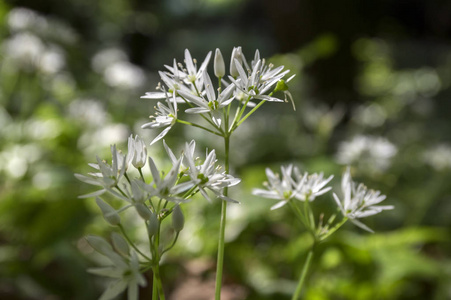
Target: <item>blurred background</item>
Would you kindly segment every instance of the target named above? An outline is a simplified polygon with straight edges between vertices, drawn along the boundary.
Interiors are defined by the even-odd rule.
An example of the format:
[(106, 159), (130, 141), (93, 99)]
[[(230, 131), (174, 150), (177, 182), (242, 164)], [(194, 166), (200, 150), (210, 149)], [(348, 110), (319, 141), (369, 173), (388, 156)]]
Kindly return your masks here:
[[(274, 201), (251, 196), (252, 188), (261, 186), (265, 179), (264, 168), (268, 166), (277, 172), (282, 164), (294, 163), (306, 171), (336, 175), (332, 183), (338, 187), (344, 166), (351, 164), (354, 178), (387, 195), (386, 205), (395, 205), (396, 209), (363, 221), (378, 233), (370, 234), (348, 224), (319, 247), (304, 292), (304, 299), (451, 299), (451, 88), (451, 2), (438, 0), (330, 1), (302, 0), (168, 0), (164, 1), (124, 0), (97, 1), (83, 0), (12, 0), (0, 2), (0, 222), (0, 299), (97, 299), (107, 282), (86, 272), (86, 268), (99, 265), (83, 238), (87, 234), (107, 235), (114, 229), (106, 225), (93, 199), (78, 199), (78, 195), (93, 191), (90, 187), (77, 181), (72, 173), (87, 173), (96, 155), (109, 159), (109, 144), (116, 144), (126, 151), (126, 138), (132, 133), (142, 135), (148, 143), (159, 131), (141, 130), (156, 103), (139, 97), (148, 91), (153, 91), (159, 80), (157, 71), (174, 59), (182, 61), (185, 47), (201, 62), (210, 49), (220, 48), (228, 62), (233, 46), (240, 46), (249, 60), (256, 49), (274, 65), (283, 64), (297, 76), (289, 83), (298, 110), (293, 111), (290, 104), (267, 103), (241, 127), (231, 141), (233, 174), (243, 179), (241, 185), (230, 192), (243, 204), (229, 207), (223, 299), (290, 299), (311, 242), (288, 209), (269, 210)], [(166, 258), (161, 269), (168, 299), (212, 299), (214, 287), (215, 262), (220, 205), (211, 205), (199, 198), (183, 207), (188, 221), (177, 245)], [(179, 125), (168, 134), (167, 143), (178, 150), (186, 140), (197, 139), (200, 149), (205, 147), (222, 149), (222, 141), (213, 136)], [(331, 194), (315, 200), (315, 211), (329, 214), (336, 209)], [(160, 143), (148, 149), (161, 166), (170, 164)], [(141, 290), (141, 299), (150, 299), (149, 288)]]

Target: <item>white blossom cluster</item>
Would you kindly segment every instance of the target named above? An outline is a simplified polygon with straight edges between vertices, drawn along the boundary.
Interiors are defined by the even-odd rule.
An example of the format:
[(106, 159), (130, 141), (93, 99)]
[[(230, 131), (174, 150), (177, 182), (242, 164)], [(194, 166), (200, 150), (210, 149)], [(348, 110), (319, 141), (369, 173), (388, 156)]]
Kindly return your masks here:
[[(273, 173), (269, 168), (265, 169), (268, 181), (263, 183), (267, 189), (254, 189), (253, 194), (257, 196), (278, 200), (279, 202), (271, 207), (272, 210), (282, 207), (294, 199), (303, 202), (307, 201), (312, 202), (317, 197), (328, 192), (333, 188), (327, 186), (333, 178), (333, 174), (325, 179), (323, 173), (318, 173), (310, 174), (306, 173), (302, 174), (297, 167), (290, 165), (281, 167), (281, 175)], [(386, 196), (375, 190), (368, 190), (365, 185), (353, 182), (351, 176), (349, 166), (344, 173), (342, 179), (341, 186), (343, 197), (341, 201), (335, 192), (333, 196), (340, 211), (344, 217), (343, 221), (335, 230), (344, 223), (348, 219), (356, 225), (368, 231), (373, 232), (372, 230), (358, 220), (358, 219), (377, 214), (384, 210), (389, 210), (395, 208), (392, 206), (382, 206), (376, 205), (386, 199)], [(317, 230), (323, 236), (329, 236), (328, 230), (331, 223), (327, 227), (311, 228), (313, 231)], [(306, 212), (300, 209), (302, 218), (311, 218), (310, 206), (305, 206), (307, 210)], [(313, 220), (304, 224), (315, 227)], [(336, 216), (332, 216), (329, 220), (333, 222)]]
[[(267, 64), (265, 60), (260, 58), (260, 54), (257, 50), (252, 61), (248, 63), (240, 46), (233, 49), (230, 61), (229, 73), (227, 76), (224, 59), (220, 50), (216, 49), (214, 59), (214, 74), (218, 81), (216, 89), (211, 77), (208, 73), (207, 69), (213, 53), (210, 51), (199, 67), (196, 59), (193, 59), (188, 49), (185, 50), (184, 65), (174, 59), (172, 66), (165, 65), (167, 70), (158, 72), (163, 84), (159, 83), (155, 92), (149, 92), (140, 98), (163, 100), (158, 102), (156, 108), (156, 116), (151, 116), (152, 121), (142, 126), (144, 128), (156, 128), (167, 127), (152, 142), (152, 144), (163, 138), (176, 122), (178, 118), (177, 114), (178, 106), (182, 103), (187, 105), (184, 111), (189, 114), (200, 114), (214, 127), (219, 129), (223, 126), (223, 132), (230, 132), (234, 130), (243, 113), (242, 107), (256, 107), (255, 101), (265, 101), (282, 102), (285, 101), (272, 95), (274, 91), (283, 91), (286, 100), (287, 94), (292, 100), (285, 83), (291, 80), (295, 76), (292, 76), (285, 81), (283, 79), (290, 70), (283, 70), (284, 66), (275, 67), (271, 64)], [(236, 102), (235, 122), (224, 126), (224, 122), (230, 116), (222, 111), (226, 107), (230, 108)]]
[[(209, 201), (212, 201), (211, 194), (220, 199), (235, 203), (239, 202), (224, 195), (224, 189), (238, 184), (240, 180), (222, 171), (222, 167), (217, 164), (215, 150), (206, 153), (205, 161), (196, 156), (195, 141), (186, 144), (183, 153), (177, 157), (164, 141), (164, 147), (172, 163), (170, 171), (165, 173), (159, 170), (153, 158), (148, 156), (146, 146), (143, 140), (137, 136), (130, 136), (128, 140), (128, 153), (124, 154), (117, 149), (115, 145), (111, 146), (111, 164), (97, 156), (97, 163), (89, 164), (95, 171), (86, 175), (74, 174), (77, 178), (83, 182), (99, 187), (97, 191), (81, 196), (82, 198), (95, 197), (104, 218), (108, 223), (123, 230), (121, 216), (122, 211), (134, 208), (137, 215), (145, 222), (153, 251), (150, 257), (145, 254), (138, 252), (145, 261), (140, 267), (141, 262), (136, 252), (135, 245), (131, 251), (128, 245), (130, 241), (117, 234), (112, 237), (113, 248), (104, 238), (93, 236), (87, 237), (87, 241), (96, 251), (105, 256), (111, 261), (112, 265), (89, 270), (94, 274), (114, 278), (100, 299), (111, 299), (128, 288), (128, 299), (138, 299), (138, 286), (146, 285), (145, 277), (141, 274), (146, 271), (146, 263), (157, 264), (161, 255), (172, 247), (171, 246), (162, 251), (158, 246), (161, 222), (168, 216), (172, 214), (172, 227), (176, 234), (173, 245), (184, 225), (184, 217), (179, 204), (189, 201), (193, 195), (199, 193)], [(99, 196), (108, 194), (122, 201), (120, 207), (114, 206)], [(146, 165), (150, 168), (151, 180), (143, 175), (142, 170)]]

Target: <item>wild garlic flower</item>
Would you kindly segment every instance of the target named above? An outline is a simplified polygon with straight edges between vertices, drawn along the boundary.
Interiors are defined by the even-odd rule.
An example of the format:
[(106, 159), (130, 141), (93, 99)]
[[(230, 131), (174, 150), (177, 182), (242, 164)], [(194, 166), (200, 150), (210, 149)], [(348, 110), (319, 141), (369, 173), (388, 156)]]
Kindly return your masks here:
[(205, 87), (206, 98), (203, 96), (197, 96), (191, 93), (187, 93), (183, 91), (179, 91), (179, 94), (184, 98), (197, 106), (198, 107), (189, 108), (184, 111), (190, 113), (201, 113), (212, 112), (222, 108), (228, 105), (232, 102), (234, 98), (232, 95), (234, 90), (234, 86), (230, 85), (222, 91), (218, 91), (218, 95), (217, 97), (210, 78), (207, 72), (203, 72), (203, 80)]
[(164, 175), (165, 174), (160, 173), (152, 158), (149, 156), (149, 165), (153, 180), (150, 184), (143, 184), (142, 187), (149, 193), (151, 197), (158, 197), (158, 198), (177, 203), (186, 202), (187, 200), (176, 195), (189, 189), (194, 186), (194, 183), (189, 181), (183, 183), (177, 184), (177, 180), (179, 176), (180, 168), (183, 155), (178, 159), (176, 160), (168, 174)]
[(158, 135), (154, 139), (150, 144), (151, 145), (163, 138), (169, 131), (176, 122), (177, 120), (177, 103), (175, 93), (172, 96), (172, 101), (168, 96), (166, 99), (167, 106), (158, 101), (155, 114), (156, 116), (149, 117), (154, 119), (153, 121), (142, 125), (141, 128), (156, 128), (167, 127)]
[(334, 193), (333, 196), (344, 217), (349, 218), (353, 223), (361, 228), (370, 232), (374, 232), (371, 229), (356, 219), (364, 218), (379, 213), (384, 210), (390, 210), (395, 207), (391, 205), (385, 206), (376, 206), (381, 202), (386, 199), (386, 195), (381, 195), (380, 191), (368, 190), (366, 186), (352, 181), (349, 166), (343, 175), (341, 185), (343, 196), (343, 200), (340, 200), (338, 196)]
[(268, 181), (263, 183), (267, 189), (253, 189), (252, 194), (258, 196), (271, 199), (279, 200), (280, 202), (272, 206), (271, 210), (279, 208), (287, 204), (290, 200), (294, 198), (301, 201), (305, 201), (307, 198), (312, 201), (318, 196), (330, 191), (331, 187), (325, 187), (327, 183), (329, 183), (333, 176), (324, 179), (322, 173), (318, 174), (311, 174), (305, 173), (303, 176), (298, 169), (291, 164), (285, 167), (283, 165), (281, 168), (282, 179), (279, 174), (275, 173), (270, 169), (266, 168), (266, 173)]
[[(160, 77), (163, 82), (168, 88), (168, 93), (175, 95), (181, 91), (185, 93), (192, 93), (198, 96), (202, 94), (203, 88), (203, 79), (202, 75), (207, 67), (211, 57), (211, 50), (207, 55), (200, 67), (197, 69), (197, 60), (193, 59), (188, 49), (185, 49), (185, 66), (174, 59), (173, 66), (164, 65), (168, 71), (163, 72), (159, 72)], [(166, 97), (165, 92), (149, 92), (140, 98), (157, 99), (163, 99)], [(180, 102), (181, 98), (177, 97), (177, 101)], [(160, 85), (156, 88), (160, 90)]]
[(94, 236), (87, 236), (87, 241), (96, 251), (109, 258), (113, 265), (106, 267), (88, 269), (89, 272), (96, 275), (113, 278), (115, 280), (110, 283), (99, 299), (104, 300), (114, 299), (114, 298), (128, 288), (128, 300), (138, 300), (138, 286), (144, 287), (147, 284), (145, 278), (140, 272), (139, 261), (136, 253), (132, 249), (130, 252), (129, 258), (125, 258), (114, 251), (110, 244), (102, 238)]
[(295, 182), (295, 186), (299, 186), (296, 188), (298, 192), (296, 193), (295, 198), (304, 202), (307, 198), (310, 201), (314, 201), (316, 197), (322, 195), (326, 193), (332, 189), (332, 187), (325, 187), (331, 180), (335, 176), (331, 175), (327, 178), (324, 178), (324, 174), (322, 172), (320, 173), (308, 174), (306, 171), (303, 176), (297, 167), (294, 167), (294, 172), (298, 181), (298, 183)]
[(283, 100), (272, 96), (279, 83), (283, 81), (283, 89), (279, 88), (285, 95), (285, 102), (287, 95), (291, 98), (285, 83), (290, 81), (293, 76), (284, 81), (282, 80), (289, 71), (282, 66), (273, 69), (272, 64), (267, 65), (264, 59), (260, 59), (260, 54), (257, 49), (254, 58), (249, 65), (240, 47), (235, 47), (232, 52), (229, 71), (231, 83), (224, 80), (225, 75), (225, 64), (220, 50), (216, 48), (214, 62), (214, 73), (216, 77), (221, 78), (221, 89), (215, 90), (207, 69), (212, 52), (210, 51), (199, 68), (197, 66), (197, 61), (191, 57), (189, 50), (185, 49), (185, 65), (174, 61), (172, 66), (165, 65), (166, 71), (160, 71), (159, 75), (166, 88), (158, 84), (157, 89), (164, 91), (149, 92), (140, 98), (161, 99), (166, 98), (166, 92), (174, 97), (174, 102), (186, 102), (192, 106), (185, 111), (189, 113), (209, 113), (229, 105), (235, 99), (245, 103), (249, 106), (255, 106), (251, 99), (283, 102)]
[(293, 182), (292, 175), (293, 165), (289, 164), (287, 167), (281, 166), (282, 179), (279, 174), (273, 172), (271, 169), (267, 168), (265, 170), (268, 181), (263, 183), (267, 190), (254, 188), (251, 194), (258, 196), (271, 199), (280, 200), (280, 202), (272, 206), (271, 209), (272, 210), (279, 208), (285, 205), (291, 199), (296, 195), (293, 189)]
[(103, 161), (98, 157), (96, 157), (97, 161), (97, 164), (88, 164), (92, 167), (101, 172), (92, 173), (88, 173), (91, 177), (79, 174), (75, 174), (75, 177), (81, 181), (89, 184), (103, 187), (104, 188), (93, 193), (87, 194), (79, 197), (82, 198), (86, 198), (101, 195), (107, 190), (118, 185), (126, 170), (127, 161), (127, 157), (118, 152), (115, 145), (111, 145), (112, 159), (112, 166), (108, 165), (105, 161)]
[(190, 143), (186, 143), (185, 148), (185, 161), (189, 168), (187, 172), (190, 177), (192, 182), (197, 185), (202, 196), (209, 201), (212, 201), (206, 190), (209, 190), (221, 199), (231, 202), (237, 203), (239, 202), (228, 197), (223, 194), (223, 189), (238, 184), (241, 180), (230, 175), (225, 172), (220, 172), (221, 167), (216, 165), (217, 160), (216, 158), (215, 149), (206, 154), (205, 160), (202, 164), (196, 165), (196, 159), (194, 156), (195, 142), (193, 141)]
[[(256, 51), (255, 59), (251, 63), (251, 68), (245, 70), (242, 65), (246, 60), (239, 60), (235, 58), (233, 60), (238, 76), (229, 76), (229, 80), (236, 86), (238, 90), (252, 99), (280, 102), (284, 102), (285, 101), (269, 95), (273, 88), (290, 70), (286, 70), (282, 72), (285, 66), (280, 66), (274, 69), (272, 64), (266, 65), (265, 60), (259, 59), (259, 52)], [(295, 76), (291, 76), (286, 82), (290, 81)], [(244, 67), (248, 66), (246, 62)]]

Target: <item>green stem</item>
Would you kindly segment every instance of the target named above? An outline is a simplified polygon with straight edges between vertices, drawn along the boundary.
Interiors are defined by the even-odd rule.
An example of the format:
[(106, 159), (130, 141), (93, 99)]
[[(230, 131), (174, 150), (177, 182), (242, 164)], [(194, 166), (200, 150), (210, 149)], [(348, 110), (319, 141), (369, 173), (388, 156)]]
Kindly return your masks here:
[(166, 252), (173, 248), (178, 238), (179, 234), (179, 232), (176, 232), (175, 238), (174, 239), (171, 245), (167, 248), (162, 251), (161, 256)]
[(221, 136), (223, 135), (219, 133), (209, 129), (205, 127), (198, 124), (182, 120), (178, 119), (177, 118), (177, 122), (182, 124), (189, 125), (191, 126), (200, 128), (209, 132), (216, 135)]
[(292, 300), (296, 300), (299, 299), (300, 295), (306, 276), (313, 257), (314, 249), (316, 245), (316, 242), (314, 242), (314, 243), (308, 254), (305, 262), (303, 268), (300, 279), (297, 286), (294, 294), (293, 295)]
[(347, 222), (348, 218), (346, 217), (344, 217), (341, 221), (328, 231), (327, 234), (324, 235), (320, 237), (321, 242), (338, 230), (341, 226)]
[(142, 168), (138, 168), (139, 173), (141, 178), (144, 183), (145, 183), (145, 180), (142, 172)]
[[(227, 203), (225, 200), (222, 200), (221, 207), (221, 216), (219, 237), (217, 262), (216, 277), (215, 300), (220, 300), (221, 294), (222, 278), (223, 268), (225, 236), (226, 219)], [(225, 170), (227, 175), (229, 172), (229, 148), (230, 150), (229, 136), (224, 136), (225, 146)], [(224, 195), (227, 196), (228, 192), (228, 188), (224, 188)]]
[(160, 232), (160, 225), (156, 234), (154, 238), (154, 250), (155, 256), (153, 270), (154, 275), (154, 279), (156, 282), (159, 298), (161, 300), (165, 300), (165, 298), (160, 274), (159, 263), (161, 255), (159, 253)]
[(263, 100), (258, 104), (241, 119), (238, 122), (235, 127), (235, 128), (239, 126), (241, 124), (251, 115), (262, 105), (267, 101), (265, 100)]
[(122, 225), (120, 223), (118, 226), (120, 229), (123, 235), (127, 241), (131, 246), (134, 250), (142, 256), (149, 261), (151, 261), (153, 260), (139, 250), (139, 248), (137, 248), (128, 236), (125, 231)]
[(299, 218), (299, 220), (310, 232), (311, 230), (311, 228), (307, 219), (299, 208), (296, 204), (295, 202), (294, 204), (291, 198), (288, 202), (289, 204), (292, 208), (295, 213)]
[(153, 276), (152, 293), (152, 300), (158, 300), (158, 286), (156, 276), (156, 274), (153, 270)]

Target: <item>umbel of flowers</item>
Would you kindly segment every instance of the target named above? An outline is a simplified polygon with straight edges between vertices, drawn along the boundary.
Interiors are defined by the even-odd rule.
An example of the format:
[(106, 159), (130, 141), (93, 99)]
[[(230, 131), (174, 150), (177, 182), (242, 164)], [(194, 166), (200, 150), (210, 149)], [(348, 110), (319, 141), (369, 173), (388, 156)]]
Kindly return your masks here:
[(271, 207), (271, 210), (280, 208), (288, 204), (305, 229), (309, 231), (313, 238), (313, 244), (309, 252), (301, 274), (299, 282), (292, 298), (294, 300), (299, 299), (309, 266), (311, 262), (316, 245), (324, 240), (335, 232), (344, 224), (349, 220), (359, 227), (370, 232), (374, 232), (368, 227), (358, 220), (384, 211), (395, 208), (390, 205), (385, 206), (377, 205), (387, 197), (376, 190), (368, 190), (365, 185), (354, 182), (351, 177), (350, 167), (348, 167), (342, 176), (341, 187), (342, 199), (339, 198), (336, 193), (332, 193), (338, 209), (342, 216), (341, 220), (337, 222), (337, 214), (332, 214), (325, 223), (324, 220), (324, 214), (320, 214), (320, 218), (318, 222), (315, 221), (312, 205), (316, 198), (330, 191), (333, 187), (327, 186), (334, 176), (332, 175), (327, 178), (321, 173), (308, 174), (307, 172), (303, 173), (296, 167), (290, 165), (281, 167), (281, 175), (273, 173), (268, 167), (266, 170), (267, 180), (264, 184), (267, 189), (254, 189), (253, 194), (261, 197), (273, 199), (279, 201)]
[[(97, 157), (97, 163), (90, 164), (94, 171), (87, 175), (75, 174), (77, 178), (86, 183), (99, 187), (100, 190), (80, 197), (96, 197), (96, 201), (106, 221), (117, 228), (120, 233), (114, 233), (111, 237), (111, 244), (101, 237), (88, 236), (87, 241), (98, 252), (104, 255), (111, 261), (111, 265), (103, 268), (90, 269), (89, 271), (98, 275), (114, 278), (100, 299), (111, 299), (128, 288), (128, 299), (138, 299), (138, 286), (146, 286), (146, 281), (142, 273), (153, 269), (154, 299), (164, 299), (164, 295), (159, 270), (159, 263), (162, 255), (173, 247), (184, 225), (184, 218), (181, 206), (190, 200), (195, 194), (199, 193), (211, 202), (211, 194), (225, 201), (238, 202), (224, 195), (224, 188), (238, 184), (240, 180), (222, 171), (216, 160), (215, 150), (210, 151), (203, 161), (197, 158), (195, 150), (196, 145), (194, 141), (186, 143), (183, 153), (177, 157), (164, 142), (164, 147), (172, 163), (172, 167), (166, 175), (158, 169), (152, 157), (148, 157), (146, 147), (140, 138), (130, 136), (127, 154), (123, 154), (117, 150), (115, 146), (111, 147), (111, 164)], [(121, 214), (127, 210), (132, 210), (136, 217), (141, 219), (147, 231), (148, 245), (143, 249), (138, 248), (136, 242), (132, 240), (123, 224)], [(161, 236), (162, 228), (170, 218), (172, 222), (166, 226), (172, 227), (173, 236)], [(110, 205), (107, 200), (112, 198), (117, 199), (121, 203), (117, 208)], [(151, 177), (146, 178), (141, 170), (146, 166), (150, 169)]]

